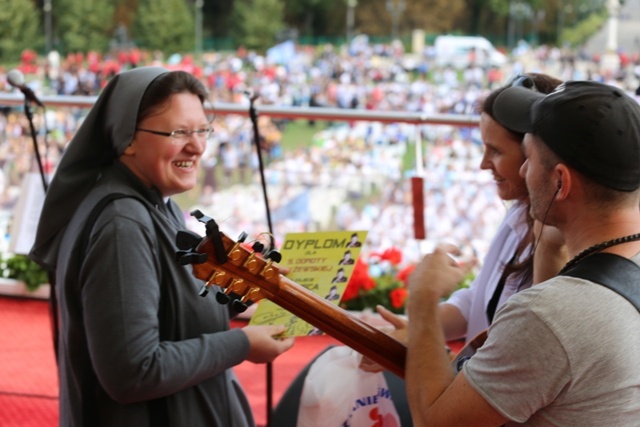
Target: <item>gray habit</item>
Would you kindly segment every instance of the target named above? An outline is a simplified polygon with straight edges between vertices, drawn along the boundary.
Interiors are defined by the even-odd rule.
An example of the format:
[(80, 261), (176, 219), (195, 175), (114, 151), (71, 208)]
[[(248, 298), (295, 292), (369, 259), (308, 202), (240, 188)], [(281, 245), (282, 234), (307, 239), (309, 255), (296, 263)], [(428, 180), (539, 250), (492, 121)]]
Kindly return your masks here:
[[(167, 70), (157, 68), (141, 68), (119, 75), (108, 86), (65, 153), (47, 194), (35, 244), (31, 256), (55, 274), (59, 309), (60, 426), (199, 426), (242, 427), (255, 425), (248, 402), (231, 369), (247, 357), (250, 344), (241, 330), (229, 330), (228, 309), (209, 298), (197, 296), (202, 283), (193, 277), (190, 266), (180, 266), (175, 260), (175, 235), (184, 225), (180, 209), (172, 202), (164, 203), (159, 192), (145, 187), (138, 178), (115, 158), (129, 143), (133, 135), (139, 102), (148, 84)], [(88, 215), (99, 200), (111, 193), (122, 193), (132, 196), (111, 201), (89, 228), (90, 236), (86, 250), (81, 250), (81, 236)], [(115, 123), (110, 113), (122, 120), (122, 125), (104, 129)], [(124, 141), (112, 138), (129, 138)]]

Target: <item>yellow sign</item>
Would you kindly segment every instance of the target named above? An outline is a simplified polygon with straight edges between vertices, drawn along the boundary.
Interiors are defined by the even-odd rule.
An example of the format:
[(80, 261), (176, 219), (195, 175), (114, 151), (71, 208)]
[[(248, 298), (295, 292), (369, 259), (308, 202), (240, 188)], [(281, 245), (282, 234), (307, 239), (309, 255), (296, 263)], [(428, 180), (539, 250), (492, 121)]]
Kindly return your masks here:
[[(280, 265), (288, 269), (287, 278), (336, 305), (338, 305), (353, 271), (356, 260), (360, 253), (362, 244), (366, 240), (367, 231), (339, 231), (329, 232), (292, 233), (286, 235), (284, 242), (280, 250), (282, 257)], [(285, 336), (301, 336), (322, 334), (322, 332), (270, 301), (261, 300), (249, 323), (251, 325), (286, 325)]]

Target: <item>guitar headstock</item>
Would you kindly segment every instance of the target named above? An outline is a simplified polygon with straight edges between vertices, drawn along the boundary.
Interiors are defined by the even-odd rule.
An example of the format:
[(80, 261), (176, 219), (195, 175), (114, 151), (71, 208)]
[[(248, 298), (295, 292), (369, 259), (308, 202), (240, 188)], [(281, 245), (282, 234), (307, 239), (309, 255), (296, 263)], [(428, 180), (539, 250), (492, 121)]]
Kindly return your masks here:
[(280, 285), (280, 270), (272, 263), (280, 261), (280, 254), (275, 251), (269, 251), (266, 255), (262, 254), (264, 247), (259, 241), (250, 246), (245, 244), (246, 234), (242, 233), (237, 242), (221, 232), (213, 219), (205, 216), (199, 211), (193, 211), (192, 215), (205, 224), (206, 228), (206, 236), (202, 239), (194, 233), (182, 231), (178, 233), (177, 243), (180, 250), (176, 254), (178, 261), (184, 264), (193, 263), (193, 274), (205, 282), (200, 292), (200, 296), (205, 296), (213, 285), (221, 287), (223, 291), (216, 295), (217, 301), (224, 304), (232, 302), (236, 311), (244, 311), (250, 303), (256, 302), (264, 298), (270, 299), (278, 292)]

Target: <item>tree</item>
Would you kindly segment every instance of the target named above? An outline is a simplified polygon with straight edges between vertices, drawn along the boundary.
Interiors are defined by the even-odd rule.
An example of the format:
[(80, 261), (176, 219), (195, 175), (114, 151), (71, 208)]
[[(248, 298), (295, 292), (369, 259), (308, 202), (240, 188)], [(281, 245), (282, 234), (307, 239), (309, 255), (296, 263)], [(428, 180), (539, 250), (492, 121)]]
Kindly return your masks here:
[(427, 0), (425, 1), (408, 1), (405, 13), (404, 12), (405, 23), (404, 23), (406, 30), (422, 29), (430, 33), (451, 32), (454, 28), (455, 19), (464, 11), (464, 0)]
[(86, 52), (92, 50), (107, 51), (115, 27), (114, 22), (115, 0), (56, 0), (54, 11), (57, 22), (57, 27), (63, 50), (67, 52)]
[(132, 26), (132, 22), (136, 14), (138, 7), (138, 0), (117, 0), (114, 15), (115, 24), (118, 25), (122, 25), (129, 30)]
[[(404, 9), (399, 17), (398, 25), (399, 35), (408, 35), (413, 29), (422, 29), (428, 33), (447, 32), (452, 31), (455, 21), (463, 11), (464, 0), (403, 0)], [(356, 9), (356, 26), (358, 31), (369, 35), (388, 36), (392, 35), (392, 16), (390, 8), (400, 6), (399, 0), (358, 0), (358, 5)]]
[(189, 52), (195, 49), (194, 12), (190, 6), (185, 0), (138, 0), (138, 8), (135, 18), (132, 32), (134, 40), (139, 47), (152, 50), (158, 50), (168, 53)]
[(233, 7), (233, 0), (206, 0), (203, 9), (203, 20), (205, 26), (203, 30), (207, 35), (218, 37), (225, 37), (229, 34), (230, 22), (230, 18)]
[(285, 16), (290, 25), (296, 27), (302, 35), (309, 36), (325, 36), (333, 33), (343, 35), (345, 34), (346, 17), (345, 19), (346, 0), (285, 0)]
[(4, 0), (3, 5), (0, 9), (0, 57), (3, 61), (10, 62), (18, 62), (21, 52), (26, 49), (31, 49), (35, 50), (40, 49), (43, 45), (43, 35), (40, 29), (40, 22), (41, 16), (39, 12), (34, 13), (35, 5), (33, 0)]
[(284, 5), (281, 0), (235, 0), (231, 18), (231, 34), (235, 39), (236, 45), (243, 45), (247, 48), (263, 51), (274, 45), (277, 40), (278, 33), (284, 29), (283, 14), (284, 16)]

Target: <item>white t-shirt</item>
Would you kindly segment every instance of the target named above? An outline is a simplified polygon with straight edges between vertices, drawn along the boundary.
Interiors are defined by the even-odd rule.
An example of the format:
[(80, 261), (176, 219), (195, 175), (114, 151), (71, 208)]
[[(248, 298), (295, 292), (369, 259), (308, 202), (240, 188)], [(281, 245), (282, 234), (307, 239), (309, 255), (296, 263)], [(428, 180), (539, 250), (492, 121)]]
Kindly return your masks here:
[(640, 369), (637, 362), (640, 351), (640, 313), (628, 300), (606, 287), (582, 279), (560, 276), (514, 295), (499, 309), (485, 345), (465, 364), (463, 371), (470, 384), (495, 408), (510, 420), (530, 426), (640, 426)]

